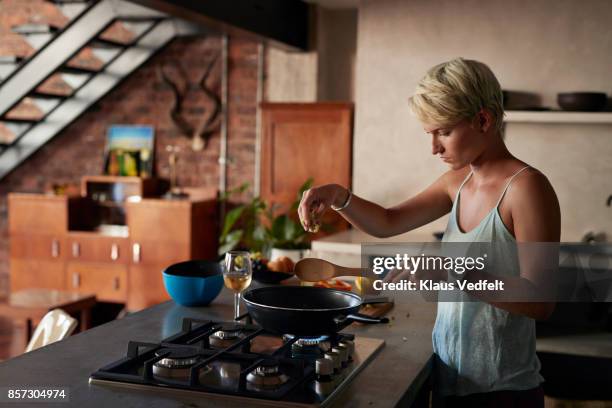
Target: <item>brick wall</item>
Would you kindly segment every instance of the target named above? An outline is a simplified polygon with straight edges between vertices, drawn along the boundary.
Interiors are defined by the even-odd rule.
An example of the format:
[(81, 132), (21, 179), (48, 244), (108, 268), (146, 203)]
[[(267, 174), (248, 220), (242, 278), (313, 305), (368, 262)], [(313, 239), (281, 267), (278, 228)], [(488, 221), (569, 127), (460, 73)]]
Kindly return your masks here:
[[(173, 101), (172, 89), (159, 77), (158, 70), (162, 64), (174, 61), (182, 65), (191, 83), (184, 107), (186, 119), (195, 124), (205, 108), (209, 109), (210, 105), (203, 92), (198, 88), (197, 83), (209, 58), (221, 50), (221, 37), (190, 37), (176, 39), (147, 63), (125, 80), (78, 119), (0, 182), (0, 278), (4, 283), (0, 285), (5, 288), (8, 270), (7, 192), (42, 192), (48, 190), (52, 184), (77, 183), (83, 175), (101, 174), (103, 166), (103, 152), (107, 126), (111, 124), (146, 124), (155, 126), (156, 144), (156, 172), (161, 177), (169, 177), (167, 145), (179, 145), (178, 179), (179, 185), (197, 187), (217, 187), (219, 178), (219, 131), (215, 132), (204, 151), (195, 152), (191, 148), (191, 140), (181, 135), (171, 120), (169, 114)], [(228, 174), (228, 186), (236, 186), (245, 181), (253, 182), (257, 77), (257, 43), (242, 39), (229, 39), (229, 53), (228, 152), (230, 159)], [(207, 83), (213, 87), (220, 88), (221, 63), (219, 59)], [(0, 16), (4, 5), (15, 1), (3, 0), (0, 4)], [(22, 6), (36, 1), (18, 0)]]

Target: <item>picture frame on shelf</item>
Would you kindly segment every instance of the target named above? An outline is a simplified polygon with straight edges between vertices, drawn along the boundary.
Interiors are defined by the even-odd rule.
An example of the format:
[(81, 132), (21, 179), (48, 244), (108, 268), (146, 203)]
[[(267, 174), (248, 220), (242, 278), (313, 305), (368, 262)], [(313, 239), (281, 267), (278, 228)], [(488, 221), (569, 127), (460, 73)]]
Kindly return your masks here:
[(104, 154), (104, 174), (114, 176), (132, 176), (144, 178), (149, 178), (153, 176), (154, 166), (154, 127), (149, 125), (124, 125), (118, 124), (109, 126), (107, 133)]

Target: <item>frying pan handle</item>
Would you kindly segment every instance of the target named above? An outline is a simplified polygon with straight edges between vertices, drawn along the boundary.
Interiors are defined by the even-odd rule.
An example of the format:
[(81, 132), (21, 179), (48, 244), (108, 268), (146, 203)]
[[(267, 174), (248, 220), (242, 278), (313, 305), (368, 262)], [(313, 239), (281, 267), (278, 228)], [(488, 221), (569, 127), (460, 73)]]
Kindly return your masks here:
[(357, 313), (351, 314), (345, 316), (341, 316), (334, 318), (334, 322), (338, 325), (347, 325), (353, 322), (359, 322), (369, 324), (389, 323), (389, 319), (385, 317), (372, 317), (364, 315)]
[(374, 304), (389, 303), (393, 303), (393, 300), (390, 300), (390, 298), (386, 296), (381, 296), (379, 297), (375, 297), (365, 298), (363, 299), (361, 304), (363, 305)]

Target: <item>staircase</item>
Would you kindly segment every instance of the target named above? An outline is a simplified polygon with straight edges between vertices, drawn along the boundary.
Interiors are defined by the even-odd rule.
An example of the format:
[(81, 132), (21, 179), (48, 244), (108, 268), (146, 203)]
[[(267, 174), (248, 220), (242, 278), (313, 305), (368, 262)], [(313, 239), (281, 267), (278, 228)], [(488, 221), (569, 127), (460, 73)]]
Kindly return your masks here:
[[(121, 0), (47, 0), (50, 6), (57, 7), (60, 15), (48, 24), (27, 23), (12, 27), (11, 40), (24, 42), (15, 49), (26, 50), (16, 55), (0, 56), (0, 180), (43, 145), (66, 127), (176, 36), (198, 34), (199, 29), (180, 20), (172, 19), (163, 13)], [(54, 21), (65, 21), (62, 28)]]

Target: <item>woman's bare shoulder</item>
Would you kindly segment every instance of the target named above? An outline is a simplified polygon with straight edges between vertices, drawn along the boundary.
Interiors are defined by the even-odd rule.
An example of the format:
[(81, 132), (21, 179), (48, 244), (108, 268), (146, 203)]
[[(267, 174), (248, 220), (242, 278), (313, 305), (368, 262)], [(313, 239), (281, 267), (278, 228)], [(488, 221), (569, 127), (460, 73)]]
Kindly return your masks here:
[(516, 240), (533, 241), (558, 241), (560, 233), (560, 208), (557, 196), (551, 183), (543, 173), (533, 168), (529, 168), (513, 181), (508, 192), (508, 200), (513, 221)]
[(533, 167), (529, 167), (513, 181), (510, 188), (511, 190), (511, 194), (515, 196), (515, 198), (525, 199), (533, 195), (532, 198), (546, 200), (556, 196), (554, 189), (546, 176), (539, 170)]

